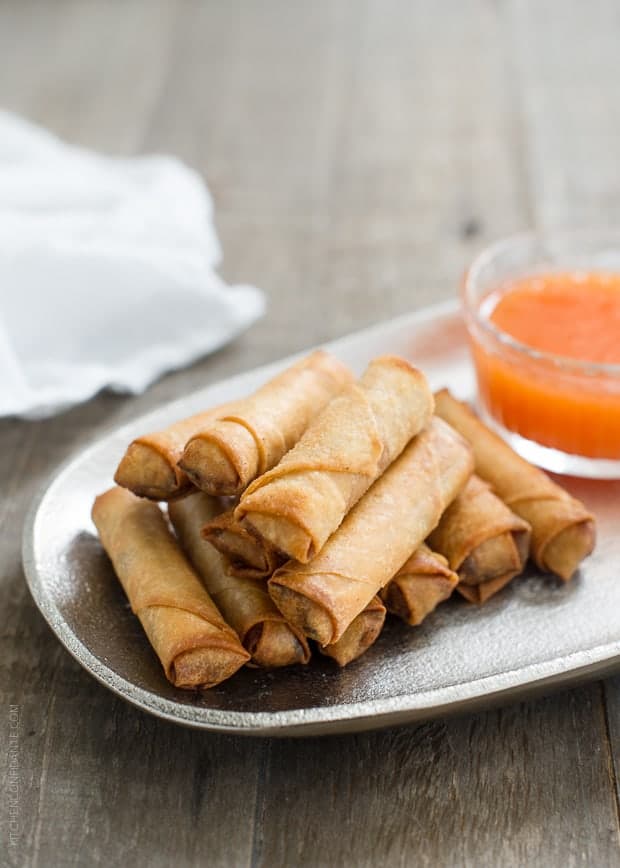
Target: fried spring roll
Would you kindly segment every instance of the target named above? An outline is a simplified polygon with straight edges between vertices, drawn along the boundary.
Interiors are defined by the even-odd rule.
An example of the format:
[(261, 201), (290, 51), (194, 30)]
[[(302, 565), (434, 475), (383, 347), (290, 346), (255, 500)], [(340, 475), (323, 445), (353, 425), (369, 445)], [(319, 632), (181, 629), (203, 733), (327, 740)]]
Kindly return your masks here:
[(235, 511), (237, 519), (243, 519), (276, 548), (301, 563), (307, 563), (318, 553), (352, 507), (402, 451), (406, 445), (428, 422), (433, 410), (433, 398), (423, 374), (403, 359), (387, 356), (372, 360), (360, 381), (352, 384), (329, 404), (294, 447), (274, 469), (261, 476), (247, 489)]
[(429, 537), (429, 546), (447, 557), (450, 567), (459, 574), (458, 591), (470, 601), (482, 603), (492, 596), (523, 570), (529, 553), (530, 526), (506, 506), (504, 502), (491, 491), (490, 486), (474, 474), (469, 480), (463, 490), (444, 513), (438, 526)]
[(216, 500), (200, 491), (183, 499), (169, 504), (168, 509), (171, 520), (182, 546), (202, 579), (209, 593), (227, 621), (237, 633), (244, 647), (251, 654), (253, 663), (262, 667), (278, 667), (308, 662), (310, 653), (307, 641), (301, 633), (287, 623), (268, 595), (265, 583), (250, 579), (236, 578), (227, 574), (225, 561), (221, 554), (201, 537), (201, 528), (216, 515), (220, 506)]
[(352, 379), (352, 374), (343, 364), (326, 352), (320, 350), (299, 361), (272, 379), (244, 401), (237, 402), (233, 410), (211, 421), (188, 440), (180, 462), (180, 467), (199, 488), (212, 495), (237, 495), (256, 477), (273, 467), (301, 436), (314, 416)]
[(333, 644), (339, 640), (353, 620), (392, 577), (437, 524), (445, 508), (459, 492), (472, 470), (473, 461), (470, 448), (462, 438), (448, 426), (434, 418), (423, 432), (419, 434), (357, 504), (314, 560), (306, 565), (291, 561), (276, 571), (269, 582), (269, 591), (276, 604), (290, 622), (322, 645)]
[(234, 518), (233, 510), (229, 509), (207, 522), (202, 530), (202, 536), (226, 557), (228, 574), (241, 578), (259, 580), (268, 578), (286, 560), (267, 541), (250, 532), (241, 522)]
[(572, 497), (541, 470), (531, 465), (515, 453), (508, 444), (483, 424), (468, 406), (454, 399), (446, 389), (436, 394), (436, 412), (464, 436), (471, 444), (474, 452), (477, 474), (488, 483), (509, 508), (531, 526), (531, 556), (540, 569), (554, 573), (566, 581), (570, 579), (582, 560), (593, 551), (595, 543), (595, 525), (593, 517), (581, 502)]
[(226, 404), (181, 420), (163, 430), (144, 435), (131, 442), (119, 464), (114, 477), (114, 482), (139, 496), (154, 500), (168, 501), (183, 496), (191, 490), (193, 486), (186, 474), (179, 468), (178, 464), (188, 439), (201, 430), (221, 413), (226, 413), (234, 404)]
[(158, 506), (135, 496), (124, 489), (115, 487), (96, 498), (91, 514), (104, 548), (109, 556), (134, 612), (140, 620), (148, 638), (163, 666), (166, 676), (177, 688), (208, 688), (232, 676), (250, 657), (241, 644), (235, 632), (226, 623), (178, 546)]
[(422, 543), (400, 569), (391, 581), (381, 590), (380, 595), (388, 611), (398, 616), (411, 626), (419, 625), (437, 606), (451, 595), (459, 580), (457, 574), (451, 570), (445, 557), (431, 550), (426, 544)]
[(361, 656), (377, 639), (384, 625), (386, 613), (386, 609), (379, 597), (375, 596), (362, 612), (356, 616), (341, 638), (333, 644), (323, 647), (318, 646), (321, 653), (332, 658), (342, 667)]

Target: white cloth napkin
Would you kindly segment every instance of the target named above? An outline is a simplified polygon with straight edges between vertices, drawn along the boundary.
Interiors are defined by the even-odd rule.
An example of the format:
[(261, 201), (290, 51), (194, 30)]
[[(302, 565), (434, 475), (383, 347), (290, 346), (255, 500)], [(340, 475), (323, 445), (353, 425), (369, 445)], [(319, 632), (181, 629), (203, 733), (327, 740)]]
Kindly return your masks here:
[(172, 157), (155, 156), (125, 159), (107, 157), (62, 143), (46, 131), (8, 113), (0, 112), (0, 416), (15, 415), (40, 419), (87, 399), (104, 387), (138, 394), (165, 371), (180, 367), (228, 342), (264, 312), (263, 293), (251, 286), (227, 287), (213, 270), (222, 255), (213, 224), (211, 198), (200, 176)]

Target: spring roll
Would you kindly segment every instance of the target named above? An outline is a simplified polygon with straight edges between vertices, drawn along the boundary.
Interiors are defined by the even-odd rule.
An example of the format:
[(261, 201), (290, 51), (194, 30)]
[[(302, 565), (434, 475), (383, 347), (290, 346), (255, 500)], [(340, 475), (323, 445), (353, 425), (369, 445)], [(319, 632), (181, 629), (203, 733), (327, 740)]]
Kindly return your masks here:
[(290, 623), (322, 645), (333, 644), (339, 640), (353, 620), (392, 577), (437, 524), (444, 510), (459, 492), (472, 471), (473, 460), (469, 446), (458, 434), (434, 417), (427, 428), (414, 439), (351, 511), (314, 560), (306, 564), (291, 561), (276, 571), (269, 581), (269, 591), (277, 606)]
[(188, 440), (179, 465), (197, 487), (212, 495), (237, 495), (256, 477), (273, 467), (301, 436), (314, 416), (346, 385), (352, 380), (352, 374), (343, 364), (326, 352), (320, 350), (299, 361), (272, 379), (246, 400), (237, 402), (233, 410), (211, 421)]
[(268, 578), (286, 560), (267, 541), (250, 532), (241, 522), (234, 518), (233, 510), (229, 509), (207, 522), (202, 530), (202, 537), (226, 557), (228, 574), (236, 577), (260, 580)]
[(192, 490), (193, 486), (186, 474), (179, 468), (178, 463), (188, 440), (207, 425), (221, 413), (225, 414), (234, 404), (226, 404), (181, 420), (163, 430), (138, 437), (128, 447), (117, 468), (114, 479), (117, 484), (131, 491), (138, 496), (159, 501), (168, 501), (183, 496)]
[(251, 658), (241, 644), (237, 635), (226, 623), (178, 546), (158, 506), (135, 496), (125, 489), (114, 487), (95, 499), (92, 516), (103, 546), (111, 560), (134, 613), (139, 619), (152, 646), (160, 660), (168, 680), (178, 688), (210, 688), (231, 676)]
[(438, 526), (429, 537), (429, 545), (447, 558), (450, 566), (459, 576), (458, 591), (470, 601), (482, 603), (487, 600), (523, 571), (529, 552), (531, 530), (529, 525), (507, 507), (505, 503), (492, 492), (489, 485), (476, 475), (472, 475), (463, 490), (444, 513)]
[(384, 625), (386, 613), (386, 609), (379, 597), (375, 596), (362, 612), (356, 616), (341, 638), (333, 644), (323, 647), (318, 646), (321, 653), (334, 659), (342, 668), (363, 654), (377, 639)]
[(318, 553), (352, 507), (402, 451), (410, 440), (429, 422), (433, 409), (433, 398), (423, 374), (399, 357), (387, 356), (373, 360), (358, 383), (352, 384), (328, 405), (297, 444), (274, 469), (261, 476), (247, 489), (235, 511), (235, 517), (242, 519), (273, 546), (301, 563), (307, 563)]
[(570, 579), (583, 559), (592, 552), (595, 544), (595, 525), (593, 517), (581, 502), (572, 497), (541, 470), (531, 465), (515, 453), (510, 446), (482, 423), (469, 407), (453, 398), (446, 389), (436, 395), (437, 414), (449, 423), (469, 441), (473, 448), (477, 474), (492, 486), (494, 491), (510, 509), (531, 526), (531, 557), (541, 570), (554, 573), (566, 582)]
[(201, 537), (201, 528), (216, 515), (222, 506), (214, 499), (200, 491), (168, 505), (168, 512), (182, 547), (188, 556), (214, 602), (236, 632), (244, 647), (251, 655), (253, 664), (263, 667), (278, 667), (308, 662), (310, 655), (308, 644), (303, 634), (289, 625), (270, 599), (265, 583), (250, 579), (237, 578), (227, 574), (225, 558), (210, 544)]
[(380, 592), (380, 596), (389, 612), (396, 615), (412, 626), (419, 625), (437, 606), (451, 595), (459, 580), (457, 574), (451, 570), (445, 557), (431, 550), (426, 544), (422, 543), (400, 569), (394, 577)]

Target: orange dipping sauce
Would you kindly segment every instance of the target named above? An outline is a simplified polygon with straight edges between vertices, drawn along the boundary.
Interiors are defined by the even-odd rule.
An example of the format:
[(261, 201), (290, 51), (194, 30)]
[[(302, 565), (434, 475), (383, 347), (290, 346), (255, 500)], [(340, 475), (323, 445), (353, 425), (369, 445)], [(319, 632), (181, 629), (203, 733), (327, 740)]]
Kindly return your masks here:
[(601, 365), (620, 366), (620, 273), (600, 272), (555, 272), (540, 274), (502, 285), (483, 300), (479, 312), (483, 319), (530, 350), (523, 350), (477, 331), (471, 337), (481, 396), (490, 414), (506, 428), (545, 446), (581, 456), (620, 459), (620, 367), (616, 371), (601, 369)]

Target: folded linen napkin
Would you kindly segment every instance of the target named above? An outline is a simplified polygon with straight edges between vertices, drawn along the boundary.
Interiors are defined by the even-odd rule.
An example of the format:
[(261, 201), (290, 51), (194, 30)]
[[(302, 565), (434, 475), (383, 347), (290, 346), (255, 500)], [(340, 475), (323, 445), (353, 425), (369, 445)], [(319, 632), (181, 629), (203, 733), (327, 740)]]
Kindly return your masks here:
[(126, 159), (108, 157), (64, 144), (46, 131), (8, 113), (0, 112), (0, 416), (15, 415), (41, 419), (89, 398), (104, 387), (138, 394), (165, 371), (179, 368), (228, 342), (264, 312), (264, 299), (260, 290), (250, 286), (227, 287), (214, 270), (222, 255), (214, 228), (211, 197), (200, 176), (172, 157), (155, 156)]

